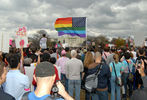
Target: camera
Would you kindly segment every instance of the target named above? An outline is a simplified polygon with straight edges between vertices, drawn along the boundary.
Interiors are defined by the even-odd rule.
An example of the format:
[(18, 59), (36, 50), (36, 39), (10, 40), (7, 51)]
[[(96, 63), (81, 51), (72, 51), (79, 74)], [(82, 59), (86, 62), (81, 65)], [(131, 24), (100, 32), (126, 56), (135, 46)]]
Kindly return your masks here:
[(57, 97), (58, 96), (58, 92), (59, 90), (57, 86), (56, 85), (55, 83), (52, 88), (52, 97)]
[(51, 90), (52, 92), (51, 93), (51, 97), (55, 99), (55, 98), (59, 98), (62, 97), (58, 94), (59, 90), (56, 84), (58, 81), (60, 81), (63, 85), (63, 82), (61, 80), (57, 80), (55, 84), (53, 85)]
[(141, 68), (142, 61), (141, 60), (137, 60), (137, 69)]

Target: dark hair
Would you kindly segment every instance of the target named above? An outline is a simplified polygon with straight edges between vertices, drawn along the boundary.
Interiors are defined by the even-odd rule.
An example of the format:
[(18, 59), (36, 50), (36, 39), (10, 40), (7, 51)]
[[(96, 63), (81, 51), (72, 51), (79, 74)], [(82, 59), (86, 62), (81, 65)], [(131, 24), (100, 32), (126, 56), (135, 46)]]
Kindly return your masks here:
[(16, 53), (16, 48), (12, 47), (10, 47), (9, 52), (10, 53)]
[[(13, 54), (9, 53), (5, 55), (5, 57), (8, 63), (10, 62), (10, 56)], [(4, 58), (4, 60), (5, 60), (5, 59)]]
[(37, 48), (35, 47), (30, 47), (31, 50), (34, 55), (37, 50)]
[(69, 47), (66, 47), (65, 50), (67, 53), (69, 51)]
[(56, 58), (55, 57), (51, 57), (50, 60), (51, 63), (54, 64), (56, 63)]
[(111, 52), (116, 52), (116, 48), (112, 47), (111, 50)]
[(125, 53), (127, 52), (127, 48), (125, 47), (121, 47), (122, 52)]
[(4, 56), (0, 55), (0, 62), (3, 61), (3, 57)]
[(109, 49), (109, 47), (104, 47), (104, 51), (107, 52), (109, 52), (110, 47)]
[(56, 48), (52, 48), (53, 52), (56, 53)]
[(43, 63), (45, 61), (49, 61), (50, 59), (50, 54), (48, 53), (43, 53), (42, 57)]
[(4, 71), (5, 63), (4, 62), (0, 62), (0, 77), (1, 77)]
[(47, 35), (45, 34), (41, 35), (44, 37)]
[(88, 51), (94, 52), (94, 50), (91, 46)]
[(2, 53), (1, 58), (2, 61), (5, 62), (5, 60), (7, 53)]
[(124, 56), (126, 60), (129, 59), (131, 58), (129, 57), (131, 57), (129, 52), (126, 52), (124, 55)]
[(18, 65), (20, 61), (20, 59), (19, 55), (15, 54), (11, 54), (13, 55), (9, 56), (9, 60), (10, 68), (17, 68)]
[(141, 47), (139, 50), (139, 54), (143, 55), (144, 53), (144, 51)]
[(37, 62), (37, 56), (34, 54), (33, 53), (30, 57), (32, 60), (33, 63), (36, 59)]

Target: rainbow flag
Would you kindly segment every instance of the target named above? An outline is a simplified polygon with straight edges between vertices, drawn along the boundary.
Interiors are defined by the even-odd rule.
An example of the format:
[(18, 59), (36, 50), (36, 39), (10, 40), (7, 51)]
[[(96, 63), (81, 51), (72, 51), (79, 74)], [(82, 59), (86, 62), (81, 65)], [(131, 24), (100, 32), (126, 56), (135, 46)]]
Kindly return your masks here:
[(55, 28), (58, 32), (58, 36), (61, 36), (67, 34), (68, 35), (75, 36), (84, 37), (82, 38), (86, 37), (86, 17), (69, 17), (65, 18), (58, 18), (55, 23)]

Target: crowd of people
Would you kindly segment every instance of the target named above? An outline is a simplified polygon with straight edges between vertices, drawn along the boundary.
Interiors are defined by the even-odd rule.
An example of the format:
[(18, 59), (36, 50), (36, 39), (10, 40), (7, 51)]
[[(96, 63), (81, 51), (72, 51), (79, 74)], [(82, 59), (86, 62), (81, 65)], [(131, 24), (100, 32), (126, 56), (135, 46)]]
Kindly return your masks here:
[[(46, 41), (46, 39), (41, 39), (41, 49), (37, 50), (31, 43), (29, 47), (24, 49), (23, 47), (19, 49), (14, 48), (10, 48), (10, 52), (6, 53), (0, 52), (0, 99), (3, 100), (64, 100), (62, 99), (69, 100), (81, 100), (81, 90), (85, 91), (85, 96), (85, 100), (122, 100), (120, 99), (127, 100), (128, 97), (132, 100), (146, 100), (147, 96), (147, 51), (147, 47), (134, 48), (134, 47), (127, 48), (125, 47), (120, 48), (110, 47), (112, 48), (107, 47), (101, 48), (97, 46), (92, 47), (88, 48), (68, 48), (70, 47), (63, 48), (60, 42), (57, 46), (49, 48), (43, 44), (43, 41)], [(86, 77), (98, 71), (99, 69), (99, 74), (97, 75), (98, 81), (97, 87), (90, 93), (85, 87)]]

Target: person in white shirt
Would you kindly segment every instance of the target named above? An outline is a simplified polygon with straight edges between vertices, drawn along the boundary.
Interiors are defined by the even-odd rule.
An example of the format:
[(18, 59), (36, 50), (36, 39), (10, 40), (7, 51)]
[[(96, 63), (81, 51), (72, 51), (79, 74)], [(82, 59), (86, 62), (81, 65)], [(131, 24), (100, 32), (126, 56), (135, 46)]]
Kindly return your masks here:
[(133, 57), (136, 61), (137, 58), (137, 55), (136, 50), (135, 52), (133, 46), (130, 51), (130, 53), (134, 54), (133, 55)]
[(43, 36), (40, 40), (40, 45), (41, 49), (47, 49), (47, 39), (45, 34), (43, 34)]
[(68, 91), (71, 97), (72, 96), (73, 98), (74, 87), (75, 89), (75, 100), (80, 100), (80, 96), (81, 82), (81, 78), (80, 73), (83, 72), (83, 65), (82, 61), (76, 58), (77, 54), (78, 53), (74, 50), (71, 51), (71, 56), (72, 58), (66, 62), (65, 66), (65, 70), (66, 76), (68, 80)]

